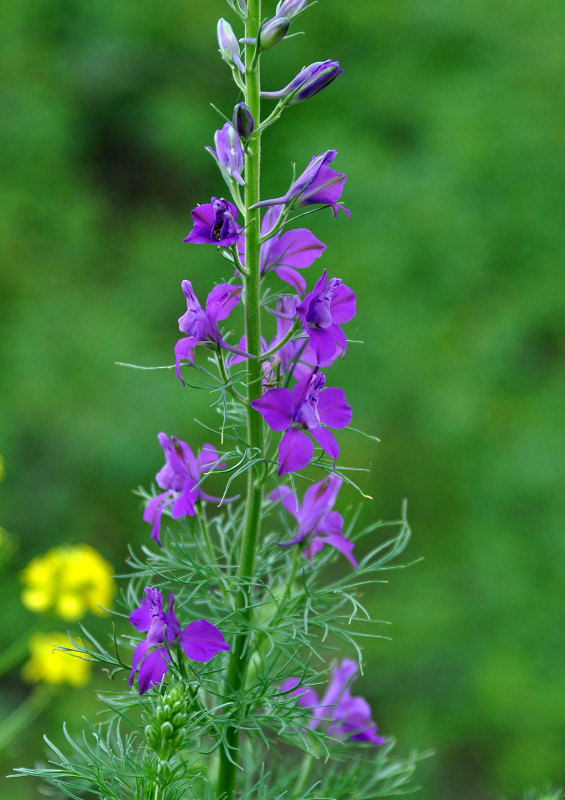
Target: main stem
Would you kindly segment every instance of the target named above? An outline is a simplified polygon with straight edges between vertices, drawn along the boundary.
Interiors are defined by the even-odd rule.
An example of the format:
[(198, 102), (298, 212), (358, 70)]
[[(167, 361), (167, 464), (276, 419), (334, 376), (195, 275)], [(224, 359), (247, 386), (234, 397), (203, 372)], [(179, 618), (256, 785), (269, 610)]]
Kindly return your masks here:
[[(245, 49), (246, 83), (245, 100), (251, 111), (255, 124), (255, 131), (248, 145), (245, 163), (245, 189), (244, 196), (246, 235), (245, 321), (247, 351), (256, 357), (247, 360), (247, 436), (252, 451), (263, 453), (263, 418), (248, 404), (261, 396), (262, 378), (260, 355), (260, 216), (258, 209), (249, 209), (260, 200), (260, 84), (259, 59), (254, 61), (255, 45), (246, 44)], [(238, 581), (244, 585), (253, 579), (256, 550), (260, 527), (262, 491), (258, 464), (248, 470), (246, 513), (237, 574)], [(233, 800), (239, 753), (239, 728), (231, 726), (226, 731), (224, 746), (221, 750), (218, 776), (217, 797)], [(231, 652), (226, 678), (225, 695), (236, 697), (244, 687), (249, 659), (246, 632), (236, 636)], [(261, 17), (261, 0), (248, 0), (245, 33), (246, 38), (256, 38)], [(246, 588), (238, 590), (236, 598), (236, 610), (241, 612), (243, 619), (242, 628), (250, 630), (252, 623), (253, 610), (248, 605)]]

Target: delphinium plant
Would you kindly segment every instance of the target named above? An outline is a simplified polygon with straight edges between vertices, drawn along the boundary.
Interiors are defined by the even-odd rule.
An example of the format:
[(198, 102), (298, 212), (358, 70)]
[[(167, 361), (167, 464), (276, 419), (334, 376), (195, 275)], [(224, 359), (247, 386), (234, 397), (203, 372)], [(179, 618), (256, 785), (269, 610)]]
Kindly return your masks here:
[[(261, 0), (228, 0), (238, 32), (223, 18), (217, 24), (217, 46), (235, 81), (234, 108), (216, 133), (210, 150), (228, 190), (194, 208), (187, 244), (216, 247), (229, 280), (211, 285), (206, 299), (198, 298), (189, 279), (181, 282), (187, 309), (178, 320), (182, 336), (174, 346), (176, 377), (188, 391), (209, 391), (212, 414), (203, 446), (191, 448), (200, 429), (158, 435), (165, 462), (155, 477), (159, 490), (143, 494), (149, 546), (131, 554), (123, 603), (130, 634), (116, 630), (108, 647), (84, 630), (67, 647), (70, 654), (101, 664), (115, 682), (102, 699), (106, 713), (77, 739), (66, 732), (64, 747), (52, 744), (49, 764), (17, 772), (39, 776), (56, 785), (65, 796), (151, 800), (191, 798), (367, 798), (392, 796), (409, 790), (417, 757), (395, 758), (393, 738), (377, 729), (376, 713), (352, 686), (363, 670), (375, 680), (374, 670), (363, 662), (362, 642), (381, 633), (361, 602), (403, 550), (410, 534), (406, 518), (358, 529), (359, 509), (340, 513), (340, 490), (355, 472), (340, 465), (337, 432), (350, 426), (353, 414), (345, 393), (330, 377), (331, 364), (348, 353), (347, 326), (357, 311), (354, 291), (320, 262), (326, 247), (304, 223), (316, 220), (313, 211), (330, 211), (341, 225), (351, 215), (341, 202), (346, 176), (334, 170), (335, 149), (314, 156), (276, 199), (261, 196), (261, 134), (297, 103), (310, 101), (343, 73), (332, 59), (311, 63), (279, 91), (262, 91), (260, 63), (294, 31), (309, 0), (284, 0), (264, 14)], [(237, 306), (242, 308), (245, 328), (234, 334), (226, 321)]]

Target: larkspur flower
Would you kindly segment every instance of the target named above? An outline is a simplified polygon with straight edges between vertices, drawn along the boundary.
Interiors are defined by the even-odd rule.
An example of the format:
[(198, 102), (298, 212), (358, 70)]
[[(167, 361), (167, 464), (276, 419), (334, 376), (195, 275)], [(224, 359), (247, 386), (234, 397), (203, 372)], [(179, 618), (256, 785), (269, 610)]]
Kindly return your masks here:
[(292, 390), (285, 388), (277, 388), (269, 390), (260, 398), (251, 402), (251, 406), (263, 416), (271, 429), (275, 431), (285, 431), (278, 448), (278, 476), (297, 471), (309, 464), (314, 454), (313, 444), (306, 432), (317, 442), (327, 455), (335, 461), (339, 454), (339, 446), (333, 435), (323, 424), (336, 429), (345, 428), (351, 421), (352, 411), (341, 388), (333, 387), (324, 388), (326, 377), (316, 367), (311, 374), (299, 380)]
[(241, 60), (239, 43), (231, 25), (225, 19), (220, 18), (217, 25), (217, 38), (219, 50), (222, 58), (230, 67), (235, 67), (243, 73), (245, 68)]
[(219, 322), (227, 318), (240, 299), (242, 287), (226, 283), (217, 285), (207, 296), (205, 311), (201, 306), (193, 290), (191, 282), (187, 280), (183, 280), (181, 285), (187, 301), (187, 311), (178, 319), (180, 331), (187, 334), (186, 338), (178, 340), (175, 347), (176, 376), (185, 385), (180, 373), (180, 359), (194, 360), (194, 348), (200, 343), (211, 342), (222, 348), (247, 358), (247, 354), (228, 344), (222, 339), (218, 326)]
[(252, 208), (279, 205), (286, 205), (293, 209), (298, 209), (311, 205), (329, 205), (335, 217), (340, 208), (350, 217), (350, 211), (338, 203), (343, 191), (346, 175), (338, 173), (329, 166), (337, 155), (337, 150), (329, 150), (324, 153), (312, 158), (310, 165), (305, 170), (292, 184), (284, 196), (259, 202)]
[(386, 744), (386, 739), (377, 734), (377, 725), (372, 719), (370, 706), (363, 696), (351, 696), (350, 685), (358, 671), (358, 664), (350, 659), (343, 659), (341, 663), (333, 668), (327, 689), (321, 700), (315, 690), (308, 686), (299, 686), (300, 680), (296, 678), (287, 678), (281, 685), (280, 692), (290, 692), (298, 698), (298, 703), (301, 707), (312, 710), (312, 716), (308, 728), (313, 730), (322, 723), (326, 723), (326, 730), (329, 735), (339, 739), (346, 739), (363, 742), (377, 746)]
[(337, 61), (328, 60), (321, 62), (315, 62), (303, 68), (289, 84), (282, 89), (274, 92), (261, 92), (261, 97), (280, 100), (286, 98), (287, 105), (292, 105), (310, 98), (331, 84), (343, 71)]
[(304, 556), (311, 560), (326, 544), (334, 547), (348, 559), (355, 569), (358, 565), (352, 553), (354, 545), (343, 533), (343, 517), (337, 512), (332, 510), (343, 480), (337, 475), (331, 475), (323, 480), (310, 486), (305, 493), (301, 504), (296, 496), (288, 486), (280, 486), (271, 493), (270, 498), (273, 502), (280, 501), (283, 507), (296, 518), (298, 525), (297, 534), (291, 540), (277, 543), (285, 547), (305, 542)]
[(276, 7), (276, 14), (292, 19), (303, 11), (307, 5), (308, 0), (281, 0)]
[[(308, 337), (291, 338), (278, 351), (275, 357), (280, 360), (282, 373), (286, 375), (290, 374), (298, 379), (310, 374), (317, 364), (317, 356), (310, 344)], [(296, 310), (301, 300), (295, 296), (283, 296), (277, 300), (276, 310), (272, 311), (276, 318), (276, 334), (269, 348), (274, 347), (285, 338), (297, 318)], [(345, 351), (337, 341), (335, 355), (324, 366), (330, 365)]]
[(151, 537), (161, 544), (160, 539), (161, 519), (164, 510), (170, 506), (172, 519), (177, 519), (186, 516), (195, 516), (195, 502), (199, 499), (218, 503), (221, 499), (207, 494), (198, 485), (203, 475), (215, 469), (224, 469), (226, 465), (221, 461), (215, 447), (206, 443), (196, 457), (188, 444), (174, 436), (169, 437), (164, 433), (158, 433), (158, 439), (165, 455), (165, 464), (157, 474), (155, 479), (159, 487), (164, 491), (153, 498), (147, 505), (143, 515), (144, 521), (152, 525)]
[(234, 108), (232, 119), (232, 124), (241, 139), (247, 140), (253, 132), (255, 125), (251, 110), (247, 104), (243, 102), (239, 102)]
[(193, 229), (184, 240), (184, 242), (197, 244), (201, 243), (227, 247), (237, 242), (241, 234), (241, 228), (236, 224), (237, 209), (234, 204), (222, 198), (211, 197), (211, 203), (199, 205), (191, 211), (193, 222)]
[(288, 31), (290, 23), (290, 19), (282, 15), (278, 14), (266, 22), (261, 26), (259, 38), (259, 43), (262, 50), (270, 49), (282, 40)]
[(162, 594), (155, 588), (145, 587), (145, 596), (142, 600), (139, 607), (131, 612), (128, 620), (138, 631), (147, 633), (146, 638), (138, 644), (133, 653), (129, 684), (132, 685), (136, 672), (138, 672), (139, 693), (143, 694), (151, 687), (159, 684), (169, 669), (170, 656), (165, 643), (171, 645), (178, 641), (186, 656), (191, 660), (199, 662), (208, 662), (219, 652), (231, 649), (218, 628), (204, 619), (191, 622), (182, 629), (173, 608), (174, 600), (173, 592), (169, 597), (169, 611), (164, 612)]
[(241, 175), (244, 163), (244, 154), (240, 139), (235, 129), (231, 123), (227, 122), (221, 129), (216, 131), (214, 138), (216, 150), (209, 146), (204, 148), (212, 154), (225, 178), (229, 181), (231, 179), (235, 180), (238, 184), (243, 185), (244, 181)]
[(296, 311), (302, 322), (309, 339), (309, 343), (316, 356), (316, 363), (322, 366), (327, 365), (335, 360), (337, 350), (347, 352), (347, 340), (340, 326), (354, 318), (356, 311), (356, 297), (353, 291), (338, 278), (332, 278), (328, 281), (326, 269), (322, 275), (312, 290), (297, 307)]
[[(260, 268), (262, 275), (273, 270), (280, 279), (294, 287), (300, 294), (304, 294), (306, 287), (306, 282), (297, 270), (309, 267), (315, 260), (321, 256), (326, 248), (325, 244), (318, 240), (310, 230), (304, 228), (300, 228), (273, 235), (261, 245), (260, 256)], [(277, 223), (284, 208), (282, 204), (268, 209), (262, 220), (261, 235), (266, 237)], [(245, 238), (243, 234), (237, 243), (238, 251), (243, 264), (245, 261)]]

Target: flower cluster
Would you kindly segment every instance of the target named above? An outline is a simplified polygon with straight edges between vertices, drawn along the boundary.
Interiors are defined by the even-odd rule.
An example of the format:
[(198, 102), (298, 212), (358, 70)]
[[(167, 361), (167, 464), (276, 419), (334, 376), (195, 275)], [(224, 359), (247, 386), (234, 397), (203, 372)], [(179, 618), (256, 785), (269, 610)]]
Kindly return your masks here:
[(90, 679), (92, 665), (90, 661), (75, 657), (64, 651), (69, 645), (69, 639), (67, 635), (61, 632), (36, 632), (31, 635), (28, 643), (30, 654), (30, 658), (22, 668), (22, 675), (25, 680), (31, 683), (43, 682), (52, 685), (67, 684), (76, 687), (84, 686)]
[(69, 621), (75, 621), (83, 617), (89, 610), (101, 616), (111, 605), (115, 592), (112, 566), (102, 558), (98, 552), (87, 544), (79, 544), (54, 547), (42, 556), (35, 557), (22, 572), (21, 577), (24, 587), (22, 594), (22, 602), (30, 611), (43, 612), (53, 609), (58, 616)]
[(377, 746), (385, 744), (386, 739), (377, 734), (377, 727), (372, 718), (370, 706), (362, 696), (351, 696), (350, 685), (358, 672), (358, 664), (350, 659), (344, 659), (340, 664), (336, 665), (332, 671), (327, 689), (321, 699), (312, 687), (301, 685), (299, 678), (287, 678), (281, 685), (281, 692), (296, 695), (300, 706), (311, 711), (311, 717), (308, 727), (314, 729), (321, 725), (325, 725), (328, 734), (336, 738), (344, 738), (367, 743)]

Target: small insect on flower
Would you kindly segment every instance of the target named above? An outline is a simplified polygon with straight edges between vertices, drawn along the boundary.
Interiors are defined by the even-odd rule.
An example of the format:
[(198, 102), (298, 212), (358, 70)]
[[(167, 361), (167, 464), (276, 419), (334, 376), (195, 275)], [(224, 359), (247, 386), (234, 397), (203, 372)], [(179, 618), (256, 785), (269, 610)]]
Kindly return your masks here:
[(45, 612), (53, 609), (57, 615), (66, 620), (73, 621), (80, 619), (89, 611), (102, 616), (110, 606), (115, 593), (115, 584), (113, 578), (113, 567), (93, 548), (85, 544), (55, 546), (44, 555), (34, 558), (21, 573), (21, 579), (23, 583), (22, 602), (30, 610), (36, 612)]
[(69, 640), (67, 636), (60, 632), (47, 633), (42, 631), (32, 634), (29, 641), (30, 659), (24, 666), (22, 670), (22, 675), (25, 680), (32, 683), (42, 682), (53, 685), (66, 684), (77, 687), (85, 685), (91, 677), (91, 662), (74, 656), (57, 648), (69, 647)]

